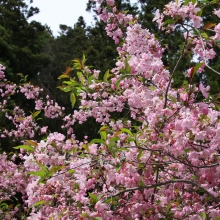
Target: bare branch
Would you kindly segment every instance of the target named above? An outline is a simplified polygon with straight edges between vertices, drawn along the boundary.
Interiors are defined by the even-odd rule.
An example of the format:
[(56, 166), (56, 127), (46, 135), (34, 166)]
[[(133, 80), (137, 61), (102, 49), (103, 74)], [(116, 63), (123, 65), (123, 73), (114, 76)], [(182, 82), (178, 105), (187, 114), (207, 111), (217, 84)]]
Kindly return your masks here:
[(148, 151), (156, 152), (160, 152), (164, 150), (160, 149), (152, 149), (138, 146), (130, 146), (126, 147), (123, 148), (129, 148), (127, 149), (132, 148), (136, 148)]
[(155, 184), (144, 186), (135, 187), (126, 189), (111, 196), (111, 197), (115, 197), (120, 195), (124, 193), (138, 190), (149, 189), (161, 186), (168, 185), (176, 183), (183, 183), (191, 185), (196, 187), (201, 190), (206, 194), (212, 198), (212, 200), (218, 203), (220, 202), (220, 200), (214, 196), (208, 191), (204, 188), (200, 186), (196, 183), (189, 180), (179, 179), (175, 179), (177, 180), (170, 180), (168, 181)]
[(191, 164), (185, 162), (180, 159), (175, 157), (172, 155), (168, 153), (167, 156), (169, 156), (180, 163), (181, 163), (187, 166), (194, 168), (199, 168), (197, 169), (206, 168), (211, 168), (217, 166), (219, 166), (218, 162), (217, 164), (213, 164), (209, 165), (198, 166)]
[(189, 31), (187, 31), (187, 34), (185, 40), (184, 45), (182, 49), (182, 52), (172, 72), (167, 86), (165, 94), (165, 98), (164, 109), (167, 107), (168, 95), (169, 90), (171, 83), (172, 79), (177, 68), (184, 54), (184, 51), (186, 46), (189, 33)]

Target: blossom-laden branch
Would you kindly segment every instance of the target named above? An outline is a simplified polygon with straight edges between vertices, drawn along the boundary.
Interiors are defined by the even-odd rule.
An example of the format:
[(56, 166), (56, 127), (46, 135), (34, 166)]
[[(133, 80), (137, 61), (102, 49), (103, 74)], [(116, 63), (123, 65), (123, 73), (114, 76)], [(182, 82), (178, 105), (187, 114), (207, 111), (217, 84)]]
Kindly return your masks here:
[[(0, 184), (7, 193), (0, 192), (0, 216), (5, 219), (13, 219), (21, 213), (21, 217), (28, 220), (41, 219), (100, 219), (106, 220), (137, 219), (197, 219), (201, 218), (214, 219), (220, 216), (219, 195), (220, 160), (219, 155), (220, 130), (219, 111), (208, 97), (208, 88), (194, 85), (191, 75), (204, 70), (204, 61), (189, 70), (190, 84), (178, 89), (172, 88), (172, 79), (183, 57), (186, 46), (202, 60), (213, 59), (216, 55), (212, 47), (212, 39), (219, 40), (219, 25), (214, 26), (215, 36), (202, 39), (195, 30), (200, 31), (202, 22), (200, 2), (196, 3), (188, 1), (173, 1), (165, 6), (163, 12), (156, 11), (154, 20), (158, 22), (160, 30), (175, 33), (176, 26), (181, 25), (186, 31), (184, 45), (178, 60), (171, 74), (165, 67), (162, 60), (164, 51), (160, 43), (150, 31), (141, 27), (137, 20), (127, 13), (119, 12), (114, 0), (97, 0), (101, 19), (105, 21), (107, 34), (117, 43), (121, 42), (117, 49), (119, 55), (114, 69), (106, 71), (102, 79), (98, 70), (92, 70), (85, 65), (86, 59), (84, 55), (82, 61), (74, 60), (73, 68), (74, 76), (70, 73), (59, 76), (62, 84), (59, 88), (70, 96), (72, 111), (65, 114), (65, 109), (48, 97), (43, 97), (41, 90), (28, 83), (17, 85), (5, 79), (4, 67), (0, 65), (0, 107), (2, 114), (11, 124), (0, 128), (1, 138), (11, 138), (20, 143), (15, 155), (0, 154)], [(75, 132), (77, 125), (82, 124), (92, 118), (100, 125), (99, 133), (87, 134), (79, 140)], [(11, 110), (10, 101), (17, 94), (22, 94), (25, 100), (33, 99), (35, 106), (29, 112), (18, 105)], [(60, 119), (63, 123), (60, 132), (53, 131), (57, 128), (41, 124), (40, 118)], [(206, 100), (195, 102), (199, 88)], [(10, 202), (19, 195), (20, 204)], [(218, 16), (220, 12), (215, 10), (214, 14)]]
[(166, 185), (170, 186), (172, 184), (179, 183), (183, 183), (188, 184), (194, 186), (203, 192), (207, 195), (215, 202), (219, 205), (220, 201), (220, 199), (214, 196), (208, 191), (204, 188), (200, 186), (196, 183), (192, 181), (188, 180), (181, 179), (177, 179), (175, 180), (171, 180), (164, 182), (162, 182), (150, 185), (145, 186), (141, 186), (130, 188), (128, 188), (113, 195), (110, 196), (112, 197), (116, 197), (127, 192), (132, 192), (138, 190), (150, 189), (153, 188), (162, 186), (166, 186)]

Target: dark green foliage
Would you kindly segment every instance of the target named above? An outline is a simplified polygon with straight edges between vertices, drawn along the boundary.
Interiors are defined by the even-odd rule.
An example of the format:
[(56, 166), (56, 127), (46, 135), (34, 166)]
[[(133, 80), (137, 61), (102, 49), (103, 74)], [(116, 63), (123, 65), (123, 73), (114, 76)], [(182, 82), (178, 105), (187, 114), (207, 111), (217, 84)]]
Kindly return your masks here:
[(86, 52), (86, 56), (89, 58), (87, 64), (88, 65), (92, 66), (96, 69), (101, 70), (101, 74), (104, 74), (107, 70), (112, 68), (115, 67), (115, 58), (117, 57), (117, 53), (116, 48), (117, 46), (111, 38), (107, 36), (104, 23), (102, 22), (97, 21), (94, 27), (88, 27), (88, 36), (90, 44)]
[(86, 33), (86, 28), (85, 30), (86, 25), (84, 20), (83, 17), (79, 17), (78, 22), (75, 24), (73, 28), (65, 25), (60, 25), (60, 30), (59, 35), (54, 41), (53, 46), (52, 44), (53, 56), (53, 67), (54, 67), (52, 71), (53, 76), (56, 78), (63, 72), (64, 72), (67, 66), (72, 66), (72, 64), (71, 60), (76, 59), (80, 59), (81, 58), (83, 54), (85, 54), (87, 49), (89, 45), (89, 40)]
[(24, 0), (0, 0), (0, 31), (1, 35), (0, 42), (0, 62), (7, 67), (7, 77), (12, 78), (8, 73), (14, 73), (12, 74), (21, 73), (28, 74), (33, 77), (36, 77), (37, 73), (42, 69), (46, 67), (50, 60), (50, 59), (44, 52), (44, 45), (46, 45), (48, 40), (49, 33), (46, 28), (38, 22), (34, 21), (30, 23), (27, 20), (27, 19), (40, 11), (36, 8), (30, 7), (30, 9)]

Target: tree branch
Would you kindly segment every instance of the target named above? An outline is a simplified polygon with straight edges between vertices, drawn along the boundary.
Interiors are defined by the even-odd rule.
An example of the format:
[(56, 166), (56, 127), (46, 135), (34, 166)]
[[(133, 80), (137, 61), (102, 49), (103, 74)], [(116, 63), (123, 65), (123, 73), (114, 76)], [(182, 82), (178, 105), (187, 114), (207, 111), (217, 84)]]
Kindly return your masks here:
[(167, 156), (169, 156), (180, 163), (193, 168), (199, 168), (197, 169), (205, 168), (209, 168), (214, 167), (220, 165), (217, 163), (218, 164), (214, 164), (208, 165), (198, 166), (191, 164), (189, 164), (183, 161), (178, 158), (177, 158), (172, 155), (168, 153)]
[(204, 52), (205, 57), (204, 60), (206, 66), (211, 70), (219, 75), (220, 75), (220, 72), (219, 72), (215, 70), (211, 67), (208, 65), (206, 57), (206, 51), (205, 47), (204, 42), (201, 35), (199, 30), (195, 28), (195, 29), (197, 32), (201, 41)]
[(189, 33), (188, 29), (187, 31), (187, 34), (185, 40), (184, 45), (182, 49), (182, 52), (172, 72), (167, 86), (165, 94), (165, 98), (164, 109), (167, 107), (168, 95), (169, 88), (171, 84), (172, 79), (177, 68), (184, 54), (184, 51), (186, 46)]
[(177, 179), (175, 180), (171, 180), (164, 182), (154, 184), (150, 185), (144, 186), (135, 187), (126, 189), (111, 196), (111, 197), (115, 197), (120, 195), (124, 193), (138, 190), (149, 189), (161, 186), (168, 185), (176, 183), (183, 183), (191, 185), (196, 187), (203, 191), (203, 192), (212, 198), (212, 200), (218, 203), (220, 202), (220, 200), (214, 196), (208, 191), (204, 188), (200, 186), (194, 182), (187, 180), (181, 179)]

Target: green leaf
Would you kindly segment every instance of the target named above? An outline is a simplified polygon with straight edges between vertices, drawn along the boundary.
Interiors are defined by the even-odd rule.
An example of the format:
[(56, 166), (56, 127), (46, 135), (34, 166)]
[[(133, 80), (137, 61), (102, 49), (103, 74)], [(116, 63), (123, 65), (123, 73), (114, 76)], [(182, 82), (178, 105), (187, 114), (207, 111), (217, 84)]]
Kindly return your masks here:
[(72, 107), (73, 108), (76, 102), (76, 97), (74, 93), (72, 92), (70, 95), (70, 100)]
[(74, 174), (75, 172), (75, 170), (71, 170), (73, 169), (66, 171), (71, 174)]
[(99, 131), (100, 135), (102, 140), (106, 141), (107, 137), (107, 131), (108, 127), (104, 125), (104, 126), (101, 127)]
[(107, 82), (109, 75), (110, 77), (109, 72), (109, 68), (105, 73), (103, 79), (104, 82)]
[(204, 212), (200, 214), (200, 217), (203, 219), (201, 220), (206, 220), (206, 213)]
[(131, 72), (131, 68), (129, 64), (128, 63), (128, 62), (130, 58), (131, 57), (127, 57), (125, 60), (124, 65), (125, 63), (125, 72), (128, 74), (132, 73)]
[[(6, 209), (4, 210), (8, 209), (9, 205), (4, 201), (1, 201), (0, 204), (0, 208), (1, 210)], [(13, 200), (8, 200), (11, 201)]]
[(139, 186), (144, 187), (145, 185), (143, 181), (139, 181), (138, 184)]
[(98, 198), (95, 194), (89, 193), (89, 197), (91, 198), (91, 203), (92, 203), (94, 204), (98, 202)]
[(90, 85), (92, 82), (93, 79), (94, 81), (94, 76), (92, 74), (90, 77), (89, 75), (88, 82)]
[(40, 110), (38, 111), (37, 111), (32, 114), (32, 118), (36, 118), (41, 112)]
[(202, 32), (200, 33), (203, 38), (208, 39), (209, 37), (204, 31), (200, 31)]
[(20, 145), (16, 147), (12, 147), (15, 149), (23, 149), (28, 151), (32, 151), (36, 150), (32, 147), (27, 145)]
[(87, 60), (84, 54), (83, 55), (82, 63), (84, 64), (86, 61)]
[(166, 209), (167, 213), (169, 211), (171, 207), (171, 203), (168, 203)]
[(188, 87), (188, 83), (189, 84), (187, 80), (184, 80), (182, 86), (184, 87)]
[(32, 172), (29, 172), (27, 173), (35, 176), (44, 177), (45, 176), (45, 172), (43, 170), (39, 170), (41, 171), (35, 172), (30, 171)]
[(104, 131), (109, 128), (105, 125), (101, 127), (99, 131)]
[(70, 81), (63, 81), (62, 84), (64, 84), (74, 86), (78, 86), (80, 84), (77, 82), (72, 80)]
[(172, 19), (169, 19), (165, 20), (166, 21), (162, 24), (165, 25), (170, 24), (174, 24), (176, 22)]
[(138, 150), (138, 153), (137, 160), (140, 161), (140, 159), (143, 155), (143, 150)]
[(81, 70), (82, 68), (81, 61), (79, 60), (71, 60), (74, 62), (72, 70), (77, 69), (77, 70)]
[(34, 141), (30, 140), (26, 140), (24, 141), (31, 145), (35, 147), (37, 147), (38, 143)]
[(24, 119), (24, 117), (19, 117), (15, 119), (18, 121), (23, 121)]
[(186, 153), (188, 153), (193, 150), (190, 148), (186, 148), (188, 149), (184, 149), (185, 154)]
[(82, 73), (83, 72), (77, 72), (77, 75), (79, 80), (82, 84), (83, 86), (85, 82), (85, 79)]
[(177, 101), (177, 99), (170, 95), (168, 95), (169, 100), (170, 98), (175, 104)]
[(130, 130), (126, 128), (122, 128), (121, 131), (126, 133), (132, 136), (133, 136), (133, 134)]
[(44, 165), (37, 161), (34, 162), (40, 167), (40, 168), (46, 172), (48, 172), (48, 168)]
[(116, 172), (117, 172), (121, 169), (122, 165), (121, 163), (117, 163), (116, 166)]
[(162, 138), (167, 136), (163, 133), (160, 133), (159, 136)]
[(203, 11), (204, 10), (201, 10), (197, 12), (197, 16), (200, 16), (201, 18)]
[(90, 149), (89, 148), (86, 144), (82, 144), (82, 147), (89, 153), (90, 153)]
[(63, 74), (59, 76), (58, 79), (69, 78), (71, 77), (67, 76), (69, 75)]
[(118, 90), (120, 85), (121, 79), (125, 76), (121, 75), (123, 76), (120, 76), (117, 80), (115, 85), (116, 89), (117, 92)]
[(61, 89), (62, 91), (67, 92), (71, 91), (71, 87), (69, 86), (58, 86), (57, 88)]
[(155, 91), (156, 89), (156, 87), (154, 86), (148, 86), (148, 87), (151, 91)]
[(32, 206), (35, 207), (46, 204), (48, 202), (46, 200), (42, 200), (37, 202)]
[(100, 134), (102, 140), (106, 141), (107, 137), (107, 133), (105, 131), (101, 131)]
[(196, 64), (196, 66), (194, 68), (193, 77), (196, 72), (197, 74), (198, 69), (202, 66), (205, 64), (204, 63), (200, 63)]
[(89, 214), (88, 216), (88, 213), (85, 212), (81, 214), (81, 217), (86, 218), (88, 218)]
[(52, 166), (52, 168), (50, 170), (51, 174), (53, 173), (57, 173), (56, 172), (61, 170), (64, 168), (65, 168), (65, 166)]
[(110, 140), (110, 142), (115, 142), (121, 139), (117, 137), (112, 137)]
[(184, 3), (184, 5), (188, 5), (191, 0), (185, 0)]
[(96, 143), (100, 143), (101, 144), (106, 145), (106, 142), (104, 140), (98, 139), (94, 139), (90, 141), (90, 144)]

